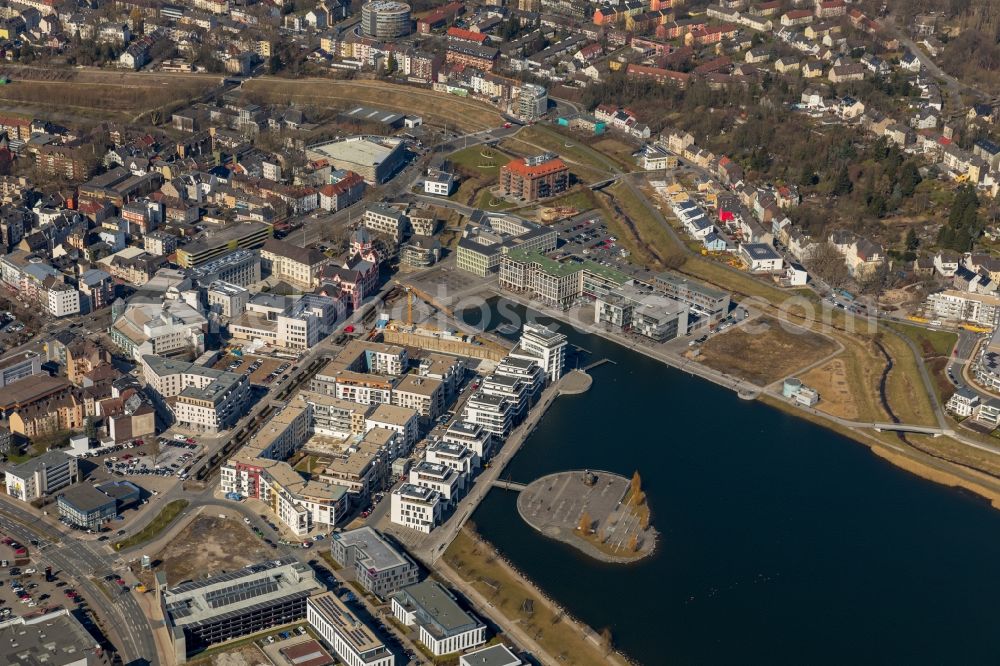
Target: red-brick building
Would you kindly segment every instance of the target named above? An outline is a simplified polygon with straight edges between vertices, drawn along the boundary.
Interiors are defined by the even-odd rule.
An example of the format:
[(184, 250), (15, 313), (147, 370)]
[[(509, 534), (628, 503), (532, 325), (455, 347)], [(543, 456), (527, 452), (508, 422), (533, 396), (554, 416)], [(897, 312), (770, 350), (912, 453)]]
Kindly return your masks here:
[(549, 153), (538, 156), (514, 159), (501, 169), (500, 178), (500, 186), (505, 196), (513, 196), (529, 202), (554, 195), (566, 190), (569, 185), (569, 169), (559, 157)]

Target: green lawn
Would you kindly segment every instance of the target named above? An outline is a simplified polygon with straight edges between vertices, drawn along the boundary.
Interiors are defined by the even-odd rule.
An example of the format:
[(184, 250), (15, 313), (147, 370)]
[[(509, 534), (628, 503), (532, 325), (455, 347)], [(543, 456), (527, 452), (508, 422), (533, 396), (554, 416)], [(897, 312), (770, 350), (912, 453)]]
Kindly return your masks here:
[(543, 202), (544, 207), (571, 207), (575, 208), (579, 211), (588, 211), (596, 209), (600, 207), (595, 195), (589, 188), (581, 188), (569, 192), (563, 195)]
[(115, 543), (115, 550), (126, 549), (154, 539), (174, 521), (178, 516), (189, 504), (188, 500), (181, 499), (170, 502), (160, 512), (144, 529), (121, 541)]
[(956, 333), (944, 330), (936, 330), (902, 323), (892, 322), (887, 325), (912, 340), (921, 351), (925, 358), (936, 356), (950, 356), (958, 337)]
[(479, 171), (485, 174), (492, 174), (511, 159), (510, 156), (499, 150), (491, 147), (492, 158), (483, 157), (485, 147), (481, 145), (474, 145), (451, 154), (446, 158), (456, 165), (475, 171)]
[(491, 203), (493, 201), (493, 197), (488, 188), (481, 191), (475, 203), (475, 207), (485, 210), (500, 211), (512, 208), (515, 205), (505, 200), (501, 200), (495, 204)]

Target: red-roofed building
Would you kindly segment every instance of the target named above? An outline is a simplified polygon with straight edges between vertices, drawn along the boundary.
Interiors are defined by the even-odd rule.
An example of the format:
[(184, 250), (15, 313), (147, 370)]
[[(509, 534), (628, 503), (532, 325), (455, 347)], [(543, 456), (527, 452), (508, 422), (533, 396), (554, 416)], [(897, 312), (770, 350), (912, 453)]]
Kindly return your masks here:
[(781, 26), (790, 27), (805, 25), (812, 23), (814, 16), (813, 11), (806, 9), (800, 10), (791, 10), (782, 15), (780, 20)]
[(599, 7), (594, 13), (593, 18), (593, 23), (598, 26), (605, 25), (613, 25), (624, 15), (615, 8), (608, 5), (604, 5)]
[(319, 206), (323, 209), (329, 211), (337, 211), (347, 207), (358, 201), (363, 197), (366, 187), (366, 183), (360, 175), (354, 172), (349, 172), (344, 178), (335, 183), (322, 186), (319, 190)]
[(738, 30), (737, 26), (733, 24), (721, 24), (723, 25), (711, 26), (695, 30), (685, 36), (685, 44), (691, 44), (702, 45), (718, 43), (723, 39), (735, 36)]
[(826, 0), (817, 4), (815, 9), (815, 13), (817, 17), (822, 19), (843, 16), (847, 13), (847, 7), (844, 0)]
[(565, 163), (557, 156), (550, 154), (544, 154), (539, 156), (514, 159), (501, 169), (500, 178), (500, 186), (505, 196), (513, 196), (528, 202), (554, 195), (566, 190), (569, 185), (569, 170)]
[(686, 73), (653, 67), (634, 64), (629, 64), (626, 71), (627, 76), (639, 78), (650, 78), (654, 80), (658, 83), (673, 83), (683, 88), (686, 86), (690, 75)]
[(473, 43), (481, 45), (487, 42), (488, 38), (487, 35), (455, 27), (450, 27), (447, 32), (447, 36), (449, 40)]
[(420, 34), (428, 34), (433, 30), (439, 29), (451, 22), (457, 17), (465, 13), (465, 7), (463, 3), (459, 2), (451, 2), (417, 21), (417, 29)]

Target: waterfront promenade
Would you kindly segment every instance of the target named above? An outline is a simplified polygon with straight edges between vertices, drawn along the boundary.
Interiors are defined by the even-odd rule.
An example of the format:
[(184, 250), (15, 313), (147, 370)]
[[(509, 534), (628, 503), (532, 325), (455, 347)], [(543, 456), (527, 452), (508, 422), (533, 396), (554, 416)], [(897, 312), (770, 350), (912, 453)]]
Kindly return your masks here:
[(455, 536), (493, 486), (555, 399), (561, 395), (575, 395), (587, 390), (592, 381), (589, 375), (580, 371), (570, 371), (545, 389), (539, 401), (530, 411), (526, 420), (513, 430), (496, 455), (489, 461), (488, 465), (476, 478), (469, 493), (460, 500), (455, 510), (447, 521), (429, 534), (420, 533), (410, 529), (392, 524), (385, 516), (378, 528), (390, 533), (406, 546), (408, 550), (429, 567), (433, 568)]

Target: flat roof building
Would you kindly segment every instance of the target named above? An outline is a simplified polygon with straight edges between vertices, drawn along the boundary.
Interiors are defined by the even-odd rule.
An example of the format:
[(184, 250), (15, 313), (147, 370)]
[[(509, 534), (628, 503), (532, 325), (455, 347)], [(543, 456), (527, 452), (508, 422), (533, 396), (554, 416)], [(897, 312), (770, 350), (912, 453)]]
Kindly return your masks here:
[(96, 486), (86, 483), (72, 485), (59, 495), (57, 500), (60, 516), (63, 521), (78, 528), (98, 531), (103, 524), (112, 520), (119, 514), (121, 508), (138, 502), (141, 493), (138, 487), (126, 481), (119, 481)]
[(449, 591), (435, 581), (427, 580), (404, 588), (392, 596), (393, 615), (406, 626), (417, 626), (420, 642), (429, 649), (434, 656), (449, 654), (474, 647), (485, 643), (485, 626), (478, 618), (462, 609)]
[(59, 450), (52, 450), (17, 465), (12, 465), (5, 468), (5, 482), (8, 495), (25, 502), (29, 502), (54, 493), (79, 481), (77, 458)]
[(404, 483), (391, 493), (390, 519), (393, 523), (407, 527), (423, 533), (430, 533), (441, 521), (445, 502), (440, 493), (433, 489), (419, 486), (409, 483)]
[(365, 624), (331, 591), (309, 598), (307, 605), (307, 621), (347, 666), (394, 666), (394, 655), (369, 627)]
[(97, 641), (80, 623), (68, 609), (64, 608), (33, 617), (14, 617), (0, 624), (0, 662), (6, 666), (111, 666), (110, 655), (101, 648)]
[(252, 249), (261, 247), (272, 234), (272, 226), (268, 224), (255, 222), (238, 224), (229, 227), (212, 234), (203, 239), (177, 249), (176, 254), (178, 265), (184, 268), (194, 268), (236, 249)]
[(314, 145), (307, 147), (306, 152), (307, 159), (314, 161), (326, 160), (334, 169), (350, 170), (357, 173), (369, 184), (377, 184), (387, 181), (405, 162), (405, 150), (401, 140), (379, 136), (356, 136)]
[(354, 569), (357, 582), (366, 590), (385, 600), (394, 592), (419, 580), (420, 572), (415, 562), (404, 552), (395, 548), (379, 533), (371, 527), (366, 526), (339, 533), (334, 533), (331, 537), (331, 555), (340, 565)]
[(710, 324), (716, 323), (727, 317), (730, 304), (730, 294), (684, 277), (667, 273), (663, 273), (654, 277), (653, 284), (654, 288), (668, 297), (686, 304), (690, 306), (692, 312), (702, 317), (707, 318)]
[(272, 627), (301, 620), (306, 617), (306, 599), (322, 589), (310, 567), (289, 557), (247, 566), (242, 569), (164, 589), (162, 595), (166, 624), (172, 639), (176, 663), (184, 663), (189, 655), (209, 646)]
[(459, 666), (521, 666), (524, 662), (519, 658), (508, 648), (501, 644), (497, 644), (478, 650), (467, 653), (459, 657)]

